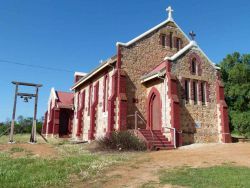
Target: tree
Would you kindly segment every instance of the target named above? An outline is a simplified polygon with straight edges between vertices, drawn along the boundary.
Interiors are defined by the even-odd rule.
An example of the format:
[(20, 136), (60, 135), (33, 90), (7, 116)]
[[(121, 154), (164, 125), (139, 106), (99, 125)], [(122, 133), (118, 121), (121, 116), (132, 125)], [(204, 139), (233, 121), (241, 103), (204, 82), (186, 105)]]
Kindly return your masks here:
[[(17, 119), (17, 121), (15, 121), (15, 134), (24, 133), (31, 133), (32, 126), (33, 122), (33, 118), (32, 117), (28, 117), (18, 116)], [(10, 119), (6, 119), (6, 121), (2, 123), (0, 123), (0, 134), (1, 134), (7, 130), (11, 123)], [(37, 121), (36, 127), (37, 125), (37, 132), (41, 132), (43, 123), (43, 117), (39, 118)], [(9, 132), (5, 133), (8, 134), (8, 133)]]
[(250, 135), (250, 54), (245, 54), (241, 55), (237, 52), (235, 52), (226, 56), (220, 64), (222, 76), (224, 82), (225, 88), (225, 93), (226, 101), (229, 107), (230, 124), (233, 131), (245, 136)]

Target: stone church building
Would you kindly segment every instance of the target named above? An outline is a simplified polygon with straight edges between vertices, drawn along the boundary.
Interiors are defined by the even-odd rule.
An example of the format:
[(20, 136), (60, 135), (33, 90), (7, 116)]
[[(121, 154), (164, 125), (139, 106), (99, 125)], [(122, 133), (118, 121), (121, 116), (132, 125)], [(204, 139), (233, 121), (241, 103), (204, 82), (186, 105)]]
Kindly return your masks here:
[(117, 53), (88, 74), (75, 82), (71, 89), (74, 93), (74, 115), (72, 131), (72, 138), (85, 141), (90, 141), (109, 134), (113, 131), (132, 130), (142, 139), (145, 140), (149, 148), (171, 148), (198, 142), (231, 142), (227, 106), (224, 99), (224, 91), (220, 76), (220, 70), (206, 55), (197, 44), (194, 40), (194, 32), (191, 33), (191, 39), (186, 35), (173, 19), (172, 14), (173, 10), (169, 6), (167, 19), (139, 36), (126, 43), (116, 42)]

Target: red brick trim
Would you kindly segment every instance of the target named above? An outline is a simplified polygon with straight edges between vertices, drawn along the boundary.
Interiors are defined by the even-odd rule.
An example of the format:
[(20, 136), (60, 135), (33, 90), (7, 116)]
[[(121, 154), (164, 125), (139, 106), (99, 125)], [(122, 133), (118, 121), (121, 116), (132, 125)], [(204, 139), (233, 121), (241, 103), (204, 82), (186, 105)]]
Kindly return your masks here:
[(122, 55), (121, 52), (121, 48), (119, 45), (117, 48), (117, 95), (119, 102), (119, 104), (118, 109), (119, 107), (118, 116), (118, 129), (121, 130), (126, 130), (127, 128), (127, 105), (126, 88), (126, 75), (121, 69), (122, 60), (121, 62)]
[(112, 131), (113, 131), (114, 127), (115, 119), (114, 121), (115, 115), (115, 102), (117, 95), (116, 84), (117, 86), (117, 72), (116, 69), (111, 78), (112, 84), (111, 88), (112, 90), (110, 97), (108, 99), (108, 122), (107, 135), (109, 136)]
[(83, 123), (84, 112), (85, 104), (85, 90), (80, 94), (79, 92), (80, 97), (78, 99), (82, 98), (81, 99), (81, 105), (80, 102), (77, 103), (81, 106), (78, 106), (78, 110), (79, 109), (77, 113), (78, 119), (78, 123), (77, 132), (76, 136), (80, 136), (82, 134), (83, 126), (84, 126)]
[(98, 103), (99, 91), (99, 82), (98, 80), (94, 87), (94, 99), (91, 107), (90, 114), (90, 128), (88, 136), (89, 140), (93, 140), (95, 139), (94, 135), (96, 126), (96, 119), (97, 107)]
[(91, 98), (92, 92), (92, 84), (89, 85), (88, 99), (88, 117), (90, 115), (91, 107), (91, 100), (92, 96)]
[[(166, 79), (168, 80), (167, 84), (168, 88), (168, 96), (170, 99), (171, 105), (170, 103), (171, 111), (170, 109), (171, 122), (170, 122), (172, 127), (176, 129), (176, 144), (177, 146), (181, 146), (182, 144), (182, 136), (180, 130), (180, 107), (178, 95), (178, 91), (177, 89), (178, 85), (178, 81), (176, 77), (177, 76), (172, 75), (171, 72), (171, 61), (168, 61), (166, 69), (167, 70), (166, 75)], [(173, 136), (174, 138), (173, 132), (171, 134), (173, 139)]]
[(216, 83), (216, 97), (217, 105), (219, 105), (220, 117), (219, 117), (221, 120), (221, 128), (222, 140), (220, 140), (224, 143), (231, 143), (232, 141), (229, 128), (228, 108), (224, 98), (224, 87), (220, 80), (217, 80)]
[(55, 107), (53, 109), (54, 113), (53, 114), (53, 134), (56, 135), (59, 133), (59, 123), (60, 113), (59, 113), (60, 111), (61, 110)]
[(50, 108), (50, 118), (48, 124), (48, 130), (47, 134), (52, 134), (53, 132), (54, 117), (54, 109), (52, 108)]

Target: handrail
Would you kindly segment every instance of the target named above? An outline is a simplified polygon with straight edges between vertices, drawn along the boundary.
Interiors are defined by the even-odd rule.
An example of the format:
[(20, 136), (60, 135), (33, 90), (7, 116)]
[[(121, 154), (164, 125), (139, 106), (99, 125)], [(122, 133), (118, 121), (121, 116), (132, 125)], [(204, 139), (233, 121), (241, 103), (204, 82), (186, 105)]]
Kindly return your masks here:
[(135, 118), (135, 130), (139, 129), (138, 128), (138, 123), (137, 125), (138, 121), (137, 117), (139, 117), (143, 122), (144, 123), (146, 124), (145, 120), (138, 114), (138, 111), (135, 111), (135, 116), (134, 114)]
[[(138, 117), (146, 124), (145, 120), (138, 114), (138, 111), (135, 111), (135, 130), (139, 129), (138, 128), (137, 121), (138, 121), (137, 117)], [(151, 129), (150, 128), (150, 132), (153, 139), (154, 141), (154, 135)]]
[(176, 148), (176, 128), (166, 126), (162, 128), (167, 128), (167, 129), (175, 131), (174, 132), (173, 140), (174, 142), (174, 148)]

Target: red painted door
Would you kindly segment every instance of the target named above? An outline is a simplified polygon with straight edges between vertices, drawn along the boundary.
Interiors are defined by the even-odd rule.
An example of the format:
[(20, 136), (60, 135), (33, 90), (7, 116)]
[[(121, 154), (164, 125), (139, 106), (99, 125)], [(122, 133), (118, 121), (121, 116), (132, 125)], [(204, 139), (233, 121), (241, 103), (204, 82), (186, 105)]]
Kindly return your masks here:
[(151, 98), (150, 109), (151, 129), (154, 130), (161, 130), (161, 114), (160, 97), (157, 95), (153, 94)]

